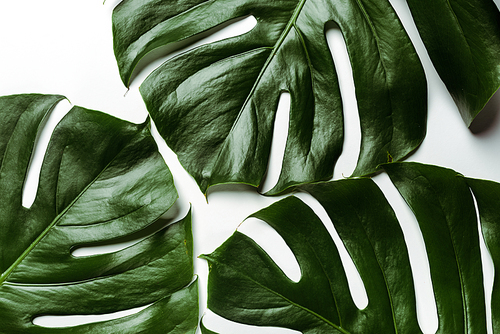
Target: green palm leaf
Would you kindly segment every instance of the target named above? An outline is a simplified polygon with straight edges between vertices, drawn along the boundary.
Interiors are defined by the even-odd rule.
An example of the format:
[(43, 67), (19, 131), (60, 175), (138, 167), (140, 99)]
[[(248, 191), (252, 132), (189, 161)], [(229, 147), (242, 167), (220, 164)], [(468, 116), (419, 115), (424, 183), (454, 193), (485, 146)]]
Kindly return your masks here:
[(252, 0), (179, 1), (174, 4), (162, 1), (127, 0), (120, 3), (113, 12), (114, 49), (123, 82), (128, 85), (134, 68), (143, 56), (157, 47), (185, 39), (236, 18), (252, 15), (258, 20), (256, 27), (244, 35), (199, 47), (163, 64), (141, 84), (141, 94), (159, 131), (204, 192), (213, 184), (241, 182), (256, 186), (260, 185), (267, 168), (277, 104), (281, 92), (288, 91), (291, 96), (289, 131), (280, 178), (269, 194), (275, 194), (298, 184), (330, 178), (336, 161), (341, 153), (343, 141), (343, 125), (342, 106), (336, 73), (325, 35), (325, 26), (332, 21), (337, 22), (343, 33), (352, 64), (362, 135), (361, 151), (354, 176), (372, 173), (390, 157), (396, 160), (402, 159), (419, 145), (425, 134), (427, 93), (424, 73), (416, 53), (394, 10), (386, 0), (369, 1), (355, 0), (341, 2), (318, 0), (258, 1)]
[[(198, 314), (197, 283), (193, 282), (192, 241), (190, 215), (179, 222), (167, 226), (150, 236), (124, 249), (112, 253), (78, 257), (71, 255), (74, 248), (109, 242), (142, 230), (157, 220), (175, 202), (177, 195), (170, 172), (159, 153), (146, 123), (138, 125), (126, 122), (95, 111), (74, 107), (56, 127), (45, 156), (40, 174), (40, 182), (34, 202), (30, 208), (23, 208), (21, 199), (24, 184), (37, 133), (44, 119), (62, 96), (30, 94), (0, 97), (0, 185), (0, 293), (1, 333), (178, 333), (195, 332)], [(33, 319), (40, 315), (72, 315), (101, 314), (131, 309), (140, 306), (148, 306), (140, 312), (118, 319), (64, 328), (46, 328), (33, 324)]]
[(494, 2), (489, 0), (407, 0), (421, 37), (435, 67), (457, 105), (465, 123), (468, 127), (500, 85), (500, 69), (499, 65), (500, 49), (500, 13)]
[[(369, 303), (364, 309), (358, 309), (353, 302), (338, 252), (326, 228), (310, 208), (296, 197), (289, 197), (252, 215), (268, 223), (281, 235), (296, 257), (302, 274), (298, 282), (291, 281), (265, 252), (252, 239), (237, 231), (221, 246), (211, 254), (202, 256), (209, 262), (208, 308), (225, 318), (246, 324), (284, 327), (307, 333), (420, 333), (417, 317), (412, 271), (420, 268), (411, 268), (403, 234), (393, 211), (380, 190), (371, 180), (360, 178), (308, 185), (303, 188), (317, 199), (325, 209), (357, 269), (365, 287)], [(428, 256), (439, 321), (438, 333), (486, 333), (486, 312), (478, 228), (472, 192), (476, 198), (484, 237), (496, 268), (498, 261), (498, 202), (500, 198), (500, 184), (489, 181), (469, 179), (449, 169), (415, 163), (392, 163), (383, 166), (399, 191), (415, 214), (423, 236)], [(492, 318), (494, 333), (498, 331), (498, 281), (496, 277), (492, 300)]]
[[(292, 94), (288, 137), (279, 181), (267, 194), (276, 194), (296, 185), (330, 178), (335, 163), (341, 152), (343, 139), (342, 104), (335, 70), (324, 33), (328, 22), (336, 21), (344, 36), (353, 71), (362, 137), (360, 153), (354, 176), (366, 175), (378, 170), (378, 164), (402, 159), (418, 146), (425, 136), (427, 99), (424, 74), (414, 48), (388, 0), (351, 0), (347, 1), (305, 0), (270, 1), (240, 0), (187, 1), (125, 0), (116, 7), (113, 14), (114, 49), (122, 81), (128, 86), (135, 67), (145, 55), (161, 46), (195, 38), (233, 19), (253, 15), (257, 21), (256, 27), (246, 34), (199, 47), (164, 63), (142, 83), (141, 93), (160, 133), (204, 192), (213, 184), (240, 182), (260, 186), (267, 168), (277, 104), (281, 92), (286, 91)], [(500, 14), (492, 0), (409, 0), (409, 6), (431, 59), (458, 106), (464, 120), (468, 126), (500, 85)]]

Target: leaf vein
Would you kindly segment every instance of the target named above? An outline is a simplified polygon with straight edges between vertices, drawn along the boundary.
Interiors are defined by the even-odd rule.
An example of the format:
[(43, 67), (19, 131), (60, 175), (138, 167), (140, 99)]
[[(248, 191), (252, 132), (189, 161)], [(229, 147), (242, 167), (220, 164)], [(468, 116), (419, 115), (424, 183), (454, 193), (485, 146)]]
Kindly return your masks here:
[(212, 258), (209, 260), (224, 265), (241, 274), (242, 276), (258, 286), (281, 298), (293, 306), (298, 308), (316, 317), (330, 326), (340, 331), (345, 334), (351, 334), (341, 327), (333, 323), (327, 319), (313, 311), (295, 302), (276, 291), (271, 289), (257, 281), (240, 271), (236, 270), (229, 265), (221, 263)]
[[(239, 111), (238, 115), (235, 120), (228, 134), (223, 141), (222, 146), (226, 145), (229, 136), (233, 131), (241, 116), (245, 108), (249, 102), (256, 89), (268, 67), (271, 62), (274, 58), (278, 49), (279, 49), (288, 34), (294, 25), (298, 16), (307, 0), (300, 0), (295, 9), (287, 25), (273, 47), (271, 53), (266, 60), (255, 82), (246, 98), (246, 99)], [(220, 158), (221, 154), (223, 150), (220, 149), (213, 165), (216, 166)]]
[(16, 260), (0, 277), (0, 286), (4, 283), (8, 277), (23, 260), (50, 231), (61, 219), (78, 200), (97, 180), (106, 170), (114, 161), (116, 158), (130, 143), (122, 148), (111, 160), (103, 169), (77, 196), (61, 213), (57, 215), (54, 219), (30, 245)]

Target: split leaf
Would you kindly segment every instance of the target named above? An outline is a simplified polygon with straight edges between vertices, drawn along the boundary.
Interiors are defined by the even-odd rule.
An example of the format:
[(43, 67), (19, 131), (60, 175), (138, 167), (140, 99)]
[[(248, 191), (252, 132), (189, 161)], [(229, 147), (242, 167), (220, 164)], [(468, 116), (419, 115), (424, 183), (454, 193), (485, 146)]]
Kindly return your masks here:
[[(2, 331), (10, 333), (153, 333), (194, 333), (198, 318), (197, 283), (193, 279), (192, 239), (190, 214), (179, 222), (171, 224), (128, 247), (111, 253), (77, 257), (71, 255), (74, 248), (112, 242), (143, 230), (156, 221), (178, 199), (170, 172), (158, 151), (147, 123), (137, 125), (123, 121), (102, 113), (74, 106), (55, 129), (45, 155), (40, 174), (40, 181), (34, 203), (29, 209), (22, 206), (23, 187), (37, 134), (50, 111), (63, 96), (29, 94), (0, 97), (0, 154), (0, 307)], [(34, 318), (41, 315), (87, 315), (104, 314), (141, 307), (148, 306), (137, 313), (113, 320), (60, 328), (47, 328), (32, 323)]]
[(366, 0), (333, 1), (317, 0), (258, 1), (252, 0), (177, 1), (173, 3), (155, 0), (124, 0), (113, 11), (114, 50), (123, 82), (128, 85), (134, 69), (142, 57), (154, 49), (196, 36), (231, 20), (253, 15), (258, 24), (248, 33), (193, 49), (164, 63), (142, 83), (140, 90), (148, 110), (160, 133), (186, 169), (195, 178), (204, 194), (211, 185), (237, 182), (258, 186), (262, 183), (268, 164), (277, 106), (280, 94), (286, 90), (291, 96), (289, 129), (280, 177), (277, 183), (267, 194), (276, 194), (296, 185), (331, 178), (334, 166), (342, 150), (344, 132), (341, 97), (333, 61), (325, 35), (326, 27), (332, 22), (337, 23), (344, 36), (352, 67), (362, 135), (360, 156), (354, 175), (358, 176), (376, 172), (379, 164), (387, 162), (389, 156), (396, 161), (402, 159), (416, 148), (425, 137), (427, 97), (425, 76), (416, 52), (395, 12), (387, 0), (370, 1)]

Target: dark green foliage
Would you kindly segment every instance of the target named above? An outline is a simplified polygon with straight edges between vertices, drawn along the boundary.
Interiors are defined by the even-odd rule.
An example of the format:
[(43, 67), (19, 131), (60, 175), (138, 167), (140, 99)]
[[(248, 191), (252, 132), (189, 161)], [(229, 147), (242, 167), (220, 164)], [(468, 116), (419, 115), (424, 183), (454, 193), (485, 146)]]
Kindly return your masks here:
[[(198, 316), (197, 283), (193, 281), (192, 239), (190, 214), (181, 221), (167, 226), (150, 236), (131, 246), (113, 253), (76, 257), (70, 254), (75, 247), (89, 246), (127, 236), (142, 230), (157, 220), (176, 200), (177, 194), (169, 171), (157, 149), (147, 123), (135, 125), (95, 111), (74, 107), (56, 127), (44, 158), (36, 198), (31, 208), (24, 208), (21, 203), (24, 182), (37, 135), (43, 120), (58, 101), (64, 97), (32, 94), (0, 97), (0, 132), (0, 273), (0, 332), (5, 333), (178, 333), (195, 332)], [(32, 320), (39, 315), (103, 314), (152, 304), (136, 314), (113, 320), (66, 328), (45, 328), (33, 324)]]
[(407, 0), (419, 32), (435, 67), (457, 105), (464, 121), (467, 125), (471, 123), (500, 85), (500, 69), (498, 65), (500, 60), (500, 13), (492, 0)]
[(419, 145), (425, 134), (427, 94), (425, 76), (417, 55), (397, 16), (387, 0), (366, 1), (285, 0), (281, 1), (234, 0), (165, 2), (154, 0), (125, 0), (116, 7), (113, 14), (114, 49), (123, 82), (128, 85), (134, 68), (142, 57), (159, 46), (181, 41), (236, 18), (252, 15), (257, 19), (257, 26), (248, 33), (191, 50), (163, 64), (141, 84), (141, 93), (160, 133), (204, 192), (213, 184), (241, 182), (256, 186), (261, 184), (267, 168), (277, 104), (281, 92), (286, 91), (291, 94), (291, 105), (289, 130), (281, 174), (277, 185), (267, 194), (275, 194), (295, 185), (330, 178), (343, 146), (343, 126), (342, 105), (336, 73), (325, 35), (326, 25), (334, 20), (343, 32), (352, 64), (362, 135), (361, 152), (354, 175), (373, 174), (379, 164), (387, 162), (388, 154), (395, 160), (402, 159)]
[[(156, 0), (124, 0), (116, 7), (113, 14), (114, 49), (122, 81), (128, 86), (135, 67), (146, 54), (162, 46), (191, 40), (234, 19), (252, 15), (257, 19), (257, 26), (246, 34), (199, 47), (164, 63), (145, 80), (140, 89), (150, 114), (167, 143), (174, 151), (183, 165), (196, 180), (204, 193), (210, 185), (239, 182), (260, 186), (267, 168), (277, 104), (280, 93), (287, 90), (291, 95), (289, 130), (282, 168), (278, 183), (267, 194), (276, 194), (296, 185), (330, 178), (336, 161), (341, 153), (343, 138), (342, 104), (336, 74), (324, 33), (328, 22), (337, 22), (344, 36), (353, 71), (362, 137), (360, 155), (353, 176), (367, 175), (377, 171), (379, 164), (403, 159), (418, 146), (425, 136), (427, 98), (425, 77), (416, 53), (403, 27), (388, 0), (294, 0), (272, 1), (242, 0), (182, 0), (174, 3)], [(492, 0), (408, 0), (409, 5), (420, 33), (433, 63), (457, 104), (465, 122), (468, 126), (500, 85), (500, 14)]]
[[(416, 318), (415, 294), (407, 250), (402, 231), (390, 206), (377, 186), (369, 179), (350, 179), (309, 185), (302, 187), (317, 199), (325, 209), (362, 278), (369, 300), (368, 306), (360, 311), (353, 303), (337, 250), (327, 230), (309, 207), (295, 197), (289, 197), (251, 216), (266, 221), (281, 235), (296, 257), (302, 273), (301, 279), (296, 283), (288, 279), (274, 262), (256, 243), (240, 232), (236, 232), (212, 254), (203, 256), (210, 265), (208, 307), (218, 314), (231, 320), (249, 324), (284, 327), (307, 333), (421, 333)], [(429, 259), (433, 287), (438, 313), (439, 324), (438, 333), (486, 333), (486, 313), (477, 219), (471, 189), (478, 203), (482, 230), (496, 269), (499, 260), (498, 243), (498, 205), (500, 198), (500, 184), (489, 181), (468, 179), (449, 169), (415, 163), (393, 163), (382, 166), (415, 214), (422, 232)], [(492, 301), (492, 316), (494, 331), (498, 331), (498, 281), (496, 277)]]

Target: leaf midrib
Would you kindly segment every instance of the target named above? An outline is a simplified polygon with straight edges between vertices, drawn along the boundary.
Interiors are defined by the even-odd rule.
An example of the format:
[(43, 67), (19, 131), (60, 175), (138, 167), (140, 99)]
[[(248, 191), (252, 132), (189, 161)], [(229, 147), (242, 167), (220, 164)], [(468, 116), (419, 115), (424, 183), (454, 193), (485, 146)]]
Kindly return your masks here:
[[(241, 116), (246, 106), (249, 102), (255, 91), (260, 81), (264, 75), (269, 65), (274, 58), (278, 50), (289, 33), (295, 25), (297, 19), (304, 5), (307, 0), (300, 0), (300, 1), (295, 8), (294, 11), (285, 28), (276, 42), (272, 48), (271, 54), (267, 58), (261, 70), (245, 100), (239, 111), (238, 115), (233, 123), (231, 128), (221, 145), (222, 148), (233, 131)], [(213, 165), (216, 166), (223, 150), (220, 149)]]
[[(147, 262), (140, 266), (136, 267), (132, 267), (128, 268), (122, 272), (118, 273), (113, 273), (84, 279), (65, 282), (39, 283), (25, 283), (13, 282), (7, 281), (0, 284), (4, 286), (23, 287), (53, 287), (74, 286), (80, 284), (85, 284), (87, 283), (105, 280), (116, 276), (122, 274), (132, 271), (139, 268), (143, 266), (151, 265), (157, 261), (160, 261), (164, 258), (165, 254), (163, 256), (157, 257)], [(171, 254), (169, 253), (174, 252), (179, 248), (185, 248), (184, 243), (178, 243), (175, 247), (169, 249), (166, 255)], [(183, 289), (189, 286), (194, 281), (192, 281), (180, 289)], [(125, 248), (125, 249), (133, 247), (140, 241)], [(153, 237), (151, 236), (147, 236), (144, 240)], [(173, 292), (166, 296), (166, 297), (170, 296)]]
[[(272, 51), (266, 60), (255, 82), (247, 96), (230, 130), (221, 145), (223, 148), (237, 124), (246, 106), (249, 102), (255, 91), (260, 81), (284, 40), (288, 35), (292, 28), (296, 29), (303, 47), (306, 53), (306, 57), (308, 62), (308, 66), (311, 66), (309, 55), (299, 30), (296, 24), (297, 19), (301, 12), (301, 11), (307, 0), (300, 0), (300, 1), (295, 8), (293, 13), (285, 28), (277, 41), (273, 47), (271, 47)], [(371, 31), (374, 37), (378, 53), (380, 56), (380, 60), (384, 73), (384, 77), (387, 78), (387, 69), (383, 59), (380, 47), (380, 40), (372, 21), (371, 21), (367, 12), (360, 0), (355, 0), (355, 2), (358, 6), (370, 28)], [(219, 160), (221, 156), (223, 149), (221, 148), (218, 153), (217, 157), (214, 162), (213, 166), (217, 166)], [(392, 105), (391, 90), (387, 89), (391, 103), (391, 117), (393, 107)], [(394, 134), (392, 130), (391, 133), (392, 138)], [(385, 80), (385, 84), (387, 87), (387, 81)], [(390, 130), (394, 128), (390, 126)], [(392, 116), (390, 121), (393, 121)]]
[(120, 149), (117, 153), (103, 169), (78, 195), (61, 213), (57, 215), (49, 225), (39, 235), (30, 245), (16, 260), (0, 277), (0, 286), (4, 284), (9, 276), (26, 257), (38, 244), (52, 229), (83, 195), (100, 177), (108, 168), (115, 160), (118, 155), (127, 147), (128, 147), (135, 137), (139, 135), (138, 133), (129, 143)]

